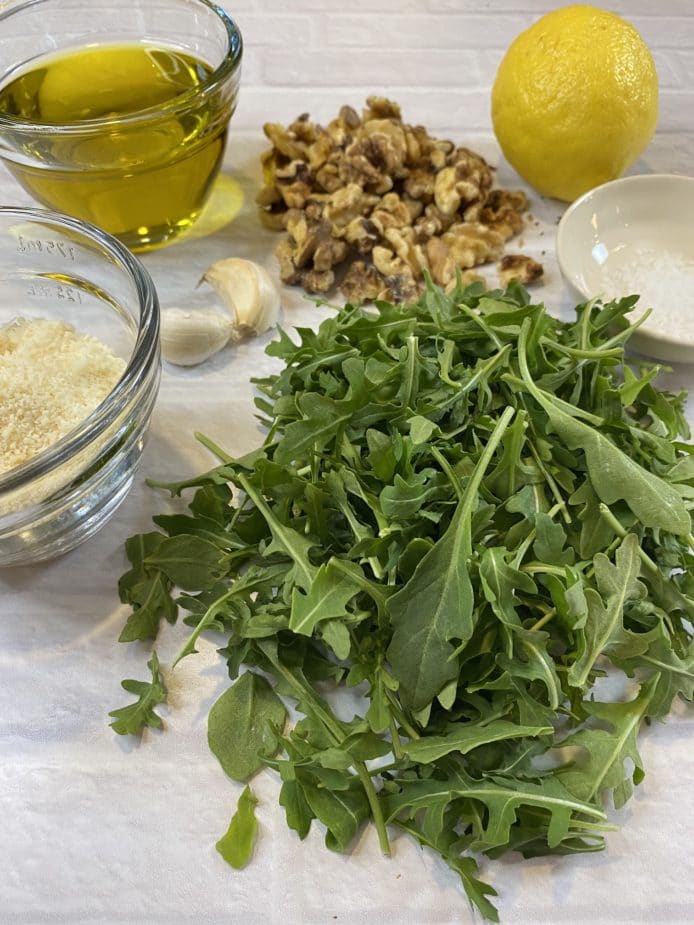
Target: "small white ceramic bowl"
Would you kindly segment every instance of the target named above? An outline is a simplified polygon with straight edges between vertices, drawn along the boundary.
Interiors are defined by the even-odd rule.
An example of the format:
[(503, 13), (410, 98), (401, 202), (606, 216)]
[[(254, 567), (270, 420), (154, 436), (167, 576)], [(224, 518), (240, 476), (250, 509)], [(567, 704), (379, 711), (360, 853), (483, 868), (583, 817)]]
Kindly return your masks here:
[(651, 307), (652, 313), (629, 342), (632, 349), (669, 362), (694, 362), (694, 177), (652, 174), (632, 176), (607, 183), (583, 195), (568, 208), (557, 227), (557, 254), (560, 268), (567, 282), (584, 298), (600, 297), (605, 299), (634, 294), (642, 296), (630, 316), (635, 320)]

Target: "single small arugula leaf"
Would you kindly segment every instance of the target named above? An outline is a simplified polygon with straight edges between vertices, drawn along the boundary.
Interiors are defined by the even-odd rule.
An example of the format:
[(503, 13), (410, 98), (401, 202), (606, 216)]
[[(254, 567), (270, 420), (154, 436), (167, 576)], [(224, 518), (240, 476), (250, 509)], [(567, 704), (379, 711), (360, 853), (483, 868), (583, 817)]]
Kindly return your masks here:
[(236, 809), (226, 833), (216, 844), (216, 849), (226, 862), (235, 869), (241, 869), (247, 865), (251, 859), (257, 834), (258, 826), (255, 814), (255, 807), (258, 802), (249, 785), (247, 785), (239, 798)]
[(433, 838), (418, 825), (415, 819), (397, 821), (398, 827), (410, 834), (424, 847), (428, 847), (440, 854), (451, 869), (457, 872), (470, 903), (489, 921), (499, 922), (499, 913), (487, 897), (498, 895), (495, 889), (477, 878), (478, 866), (473, 857), (460, 854), (455, 837), (442, 832)]
[(317, 624), (322, 621), (346, 616), (346, 605), (360, 589), (349, 573), (338, 571), (329, 561), (318, 568), (308, 594), (304, 594), (295, 587), (292, 592), (291, 613), (289, 627), (292, 631), (307, 636), (311, 636)]
[(137, 696), (137, 701), (124, 707), (113, 710), (108, 714), (115, 719), (110, 725), (118, 735), (139, 735), (145, 727), (162, 728), (163, 724), (161, 717), (154, 711), (156, 706), (166, 701), (167, 692), (162, 675), (157, 655), (154, 651), (147, 664), (151, 672), (151, 681), (147, 682), (130, 679), (124, 680), (121, 685), (127, 692)]
[(471, 723), (452, 725), (444, 735), (423, 737), (409, 742), (403, 749), (411, 760), (429, 764), (452, 752), (466, 754), (482, 745), (509, 739), (553, 735), (553, 726), (525, 726), (503, 720), (498, 720), (483, 725)]
[(542, 562), (557, 566), (570, 565), (574, 563), (574, 550), (566, 547), (567, 536), (565, 531), (560, 523), (554, 523), (548, 514), (539, 511), (535, 518), (536, 539), (533, 544), (533, 550), (537, 559)]
[(180, 588), (195, 591), (202, 590), (218, 579), (223, 573), (225, 568), (223, 554), (219, 547), (200, 536), (182, 534), (171, 537), (164, 538), (157, 548), (145, 558), (146, 567), (158, 569)]
[(343, 789), (335, 790), (304, 786), (304, 796), (313, 814), (327, 829), (325, 840), (326, 846), (333, 851), (344, 852), (348, 850), (350, 844), (369, 815), (369, 804), (363, 789), (356, 780), (352, 779)]
[(515, 592), (519, 591), (528, 594), (537, 594), (537, 586), (529, 575), (514, 568), (507, 561), (508, 551), (503, 547), (487, 547), (481, 552), (479, 569), (482, 589), (486, 600), (490, 603), (495, 614), (502, 622), (511, 626), (520, 624), (520, 619), (517, 612), (518, 600)]
[(119, 637), (119, 641), (124, 642), (139, 640), (143, 641), (156, 638), (162, 617), (171, 623), (175, 621), (177, 614), (177, 607), (170, 594), (171, 583), (160, 573), (154, 573), (143, 578), (129, 589), (129, 602), (133, 608)]
[[(645, 775), (636, 743), (637, 734), (646, 715), (658, 681), (658, 676), (654, 676), (642, 686), (636, 699), (626, 703), (603, 703), (595, 701), (585, 702), (583, 706), (588, 715), (610, 725), (610, 730), (591, 728), (580, 730), (561, 742), (562, 747), (582, 748), (586, 762), (558, 772), (557, 776), (571, 792), (582, 800), (599, 802), (605, 792), (612, 791), (615, 808), (619, 809), (632, 796), (633, 784), (639, 784)], [(623, 763), (628, 759), (632, 760), (634, 768), (630, 780)]]
[(124, 642), (153, 639), (157, 636), (162, 616), (170, 623), (176, 622), (177, 608), (170, 594), (172, 584), (168, 578), (158, 570), (147, 565), (148, 556), (155, 553), (166, 539), (163, 534), (155, 532), (130, 537), (125, 544), (127, 556), (133, 567), (119, 581), (120, 600), (131, 605), (132, 610), (118, 640)]
[(638, 541), (634, 534), (628, 534), (617, 549), (614, 566), (603, 553), (598, 553), (594, 558), (595, 575), (600, 593), (591, 588), (585, 590), (587, 613), (585, 625), (580, 635), (579, 654), (568, 672), (568, 682), (575, 687), (583, 688), (596, 660), (612, 641), (618, 641), (623, 630), (623, 614), (626, 603), (646, 591), (638, 578), (641, 567)]
[(253, 672), (247, 671), (229, 688), (218, 699), (210, 710), (208, 721), (208, 743), (226, 774), (234, 780), (246, 781), (263, 766), (265, 755), (272, 742), (271, 731), (273, 727), (280, 729), (285, 725), (287, 713), (284, 705), (266, 680)]
[(311, 823), (315, 816), (306, 798), (302, 784), (295, 777), (283, 781), (278, 802), (284, 807), (288, 827), (296, 831), (302, 841), (307, 836), (310, 829)]

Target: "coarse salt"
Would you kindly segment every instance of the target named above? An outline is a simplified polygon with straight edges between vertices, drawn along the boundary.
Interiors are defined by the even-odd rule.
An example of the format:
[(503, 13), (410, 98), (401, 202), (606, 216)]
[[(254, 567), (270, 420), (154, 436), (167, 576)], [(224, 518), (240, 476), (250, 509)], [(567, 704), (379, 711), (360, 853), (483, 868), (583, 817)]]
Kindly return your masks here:
[(694, 341), (694, 255), (658, 252), (644, 248), (632, 250), (619, 262), (616, 254), (603, 268), (603, 293), (606, 298), (618, 298), (636, 293), (640, 296), (639, 301), (631, 313), (631, 317), (637, 319), (648, 309), (652, 309), (652, 313), (643, 325), (641, 330), (661, 336), (682, 341)]
[(18, 319), (0, 329), (0, 474), (24, 463), (59, 440), (84, 420), (110, 392), (123, 373), (126, 364), (96, 338), (80, 333), (66, 322), (44, 319)]

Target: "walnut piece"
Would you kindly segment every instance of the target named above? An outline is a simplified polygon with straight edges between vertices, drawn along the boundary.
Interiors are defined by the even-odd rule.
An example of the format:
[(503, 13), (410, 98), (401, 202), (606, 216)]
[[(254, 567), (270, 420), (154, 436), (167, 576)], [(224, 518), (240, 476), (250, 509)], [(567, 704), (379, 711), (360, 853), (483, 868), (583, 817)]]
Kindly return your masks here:
[(499, 277), (502, 285), (505, 287), (512, 281), (516, 281), (524, 285), (529, 284), (539, 279), (543, 274), (543, 268), (541, 264), (529, 256), (523, 255), (510, 254), (503, 257), (498, 266)]
[[(304, 113), (286, 127), (270, 122), (263, 128), (273, 147), (262, 155), (264, 185), (256, 198), (266, 226), (287, 231), (277, 251), (282, 281), (315, 292), (326, 292), (338, 282), (343, 295), (352, 301), (370, 301), (379, 297), (401, 302), (418, 298), (427, 272), (443, 287), (454, 287), (459, 272), (466, 282), (481, 278), (471, 268), (501, 259), (506, 241), (521, 231), (528, 203), (524, 193), (493, 188), (493, 171), (483, 158), (467, 148), (430, 136), (425, 128), (403, 122), (399, 105), (385, 98), (370, 95), (361, 115), (347, 105), (324, 127), (312, 122)], [(542, 267), (527, 257), (503, 259), (500, 271), (503, 278), (531, 281), (542, 275)]]

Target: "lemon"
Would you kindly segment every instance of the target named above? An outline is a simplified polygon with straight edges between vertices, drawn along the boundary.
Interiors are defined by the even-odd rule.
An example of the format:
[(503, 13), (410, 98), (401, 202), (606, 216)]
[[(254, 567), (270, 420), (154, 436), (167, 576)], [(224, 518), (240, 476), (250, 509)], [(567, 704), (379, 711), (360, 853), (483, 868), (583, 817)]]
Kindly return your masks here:
[(499, 67), (492, 92), (492, 119), (496, 137), (507, 160), (523, 178), (543, 194), (570, 201), (595, 186), (620, 176), (638, 157), (650, 141), (656, 126), (658, 113), (658, 79), (651, 53), (636, 29), (619, 16), (585, 4), (561, 8), (542, 17), (513, 41)]

